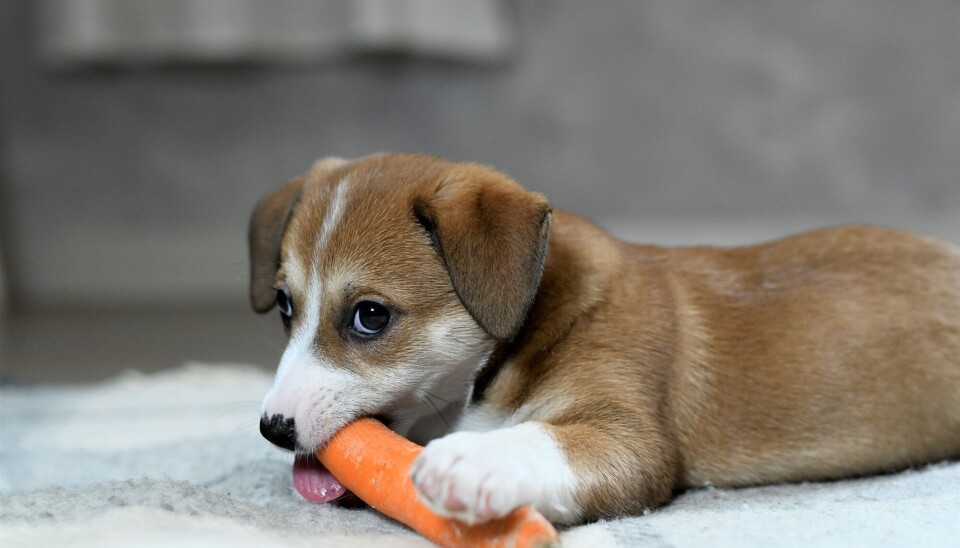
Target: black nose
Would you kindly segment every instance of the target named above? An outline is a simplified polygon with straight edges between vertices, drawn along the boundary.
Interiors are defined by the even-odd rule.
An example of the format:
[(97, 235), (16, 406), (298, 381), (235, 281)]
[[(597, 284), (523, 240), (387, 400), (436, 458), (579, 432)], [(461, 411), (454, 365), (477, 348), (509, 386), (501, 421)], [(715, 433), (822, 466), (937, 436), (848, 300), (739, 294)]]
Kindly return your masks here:
[(295, 450), (296, 436), (294, 418), (285, 419), (283, 415), (275, 414), (269, 420), (265, 414), (260, 421), (260, 431), (264, 438), (279, 447), (290, 450)]

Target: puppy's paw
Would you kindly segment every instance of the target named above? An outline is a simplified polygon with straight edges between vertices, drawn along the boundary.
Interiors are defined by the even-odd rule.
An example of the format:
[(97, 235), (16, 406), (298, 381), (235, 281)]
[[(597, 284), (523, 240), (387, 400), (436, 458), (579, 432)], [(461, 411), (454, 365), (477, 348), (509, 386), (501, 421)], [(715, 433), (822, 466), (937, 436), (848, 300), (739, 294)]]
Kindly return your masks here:
[(539, 425), (525, 423), (514, 427), (482, 433), (470, 432), (458, 432), (433, 441), (426, 446), (411, 468), (411, 473), (420, 498), (437, 514), (458, 519), (470, 524), (483, 522), (504, 516), (519, 506), (530, 504), (539, 507), (553, 508), (566, 504), (561, 499), (572, 499), (568, 506), (572, 505), (573, 475), (552, 439)]

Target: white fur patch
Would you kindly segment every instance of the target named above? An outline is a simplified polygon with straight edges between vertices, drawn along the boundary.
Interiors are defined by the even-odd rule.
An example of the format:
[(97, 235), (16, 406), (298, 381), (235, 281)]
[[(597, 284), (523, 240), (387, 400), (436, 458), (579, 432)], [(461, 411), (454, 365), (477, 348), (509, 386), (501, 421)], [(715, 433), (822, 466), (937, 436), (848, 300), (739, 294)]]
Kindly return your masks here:
[[(333, 365), (314, 344), (320, 325), (325, 284), (320, 279), (318, 258), (322, 256), (325, 246), (340, 220), (346, 207), (346, 194), (349, 181), (344, 178), (334, 189), (315, 245), (314, 260), (309, 272), (309, 277), (305, 276), (298, 257), (288, 262), (289, 274), (298, 278), (290, 282), (306, 285), (300, 311), (301, 319), (294, 329), (280, 362), (272, 387), (264, 399), (262, 413), (269, 417), (280, 415), (295, 420), (298, 444), (309, 449), (315, 447), (356, 416), (357, 405), (337, 405), (341, 393), (364, 393), (361, 379), (347, 370)], [(357, 402), (363, 402), (370, 394), (356, 398)]]
[(300, 313), (302, 320), (296, 324), (280, 361), (274, 382), (263, 403), (263, 413), (270, 417), (278, 414), (293, 419), (306, 379), (313, 370), (324, 365), (322, 358), (312, 347), (320, 322), (321, 296), (320, 292), (321, 284), (315, 269), (311, 274), (306, 289)]
[(437, 514), (455, 518), (471, 524), (502, 517), (521, 505), (532, 505), (551, 521), (562, 523), (575, 521), (580, 514), (575, 499), (577, 479), (557, 442), (541, 423), (526, 422), (514, 426), (483, 432), (457, 432), (429, 443), (414, 463), (410, 470), (420, 498)]
[(317, 258), (322, 257), (330, 237), (333, 232), (340, 221), (346, 208), (346, 195), (350, 180), (345, 178), (338, 183), (332, 191), (332, 195), (326, 209), (323, 223), (316, 242), (314, 257)]

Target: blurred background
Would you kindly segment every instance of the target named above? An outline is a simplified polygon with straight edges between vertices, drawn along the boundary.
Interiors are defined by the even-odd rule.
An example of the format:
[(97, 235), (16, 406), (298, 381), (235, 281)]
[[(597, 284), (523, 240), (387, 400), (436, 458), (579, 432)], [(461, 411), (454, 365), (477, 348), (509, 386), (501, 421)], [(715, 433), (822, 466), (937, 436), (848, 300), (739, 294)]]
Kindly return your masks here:
[(414, 151), (491, 164), (551, 198), (555, 207), (578, 211), (629, 240), (669, 244), (754, 242), (824, 225), (864, 221), (922, 231), (960, 243), (960, 2), (949, 0), (817, 0), (808, 2), (575, 0), (273, 0), (0, 0), (0, 378), (8, 382), (87, 382), (130, 368), (151, 371), (192, 360), (249, 363), (274, 368), (284, 343), (277, 316), (256, 317), (247, 305), (246, 223), (256, 199), (326, 155), (358, 156), (377, 151)]

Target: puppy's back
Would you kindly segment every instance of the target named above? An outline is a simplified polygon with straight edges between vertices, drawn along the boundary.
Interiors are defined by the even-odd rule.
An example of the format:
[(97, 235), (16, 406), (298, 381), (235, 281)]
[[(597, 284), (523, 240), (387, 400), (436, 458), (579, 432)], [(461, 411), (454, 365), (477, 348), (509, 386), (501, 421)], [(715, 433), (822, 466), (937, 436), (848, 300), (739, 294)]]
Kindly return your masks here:
[(670, 270), (678, 304), (681, 353), (675, 365), (671, 402), (686, 483), (727, 485), (828, 478), (890, 470), (928, 461), (960, 456), (960, 251), (946, 243), (902, 232), (872, 227), (847, 227), (817, 231), (756, 246), (733, 249), (695, 248), (674, 250)]

